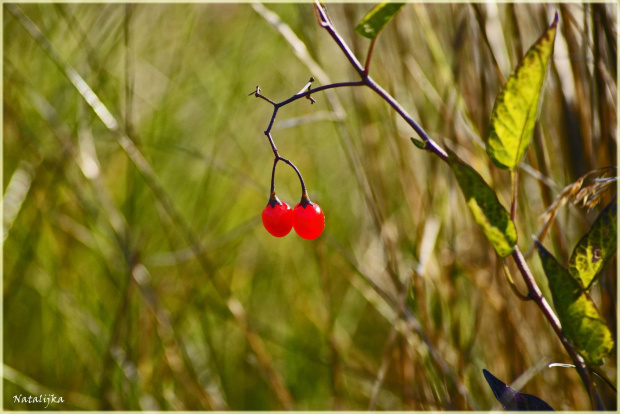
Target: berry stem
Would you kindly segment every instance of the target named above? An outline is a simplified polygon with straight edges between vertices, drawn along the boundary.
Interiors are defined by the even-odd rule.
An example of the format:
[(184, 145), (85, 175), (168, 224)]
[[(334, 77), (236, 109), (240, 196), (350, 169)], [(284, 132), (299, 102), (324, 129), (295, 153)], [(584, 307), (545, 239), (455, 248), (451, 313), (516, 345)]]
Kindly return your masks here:
[(274, 161), (272, 171), (271, 179), (271, 183), (270, 194), (271, 192), (270, 199), (270, 204), (272, 200), (277, 199), (275, 191), (275, 172), (277, 163), (279, 159), (280, 158), (275, 158)]
[[(270, 204), (274, 203), (281, 204), (275, 193), (275, 176), (276, 168), (278, 161), (282, 161), (292, 167), (297, 174), (300, 181), (302, 193), (302, 200), (307, 199), (306, 205), (309, 201), (306, 187), (302, 176), (298, 168), (289, 160), (278, 155), (277, 150), (274, 149), (275, 158), (274, 159), (271, 177), (270, 200)], [(268, 135), (272, 143), (270, 135)]]
[(307, 192), (305, 184), (302, 176), (298, 168), (289, 160), (282, 157), (278, 157), (279, 160), (281, 160), (293, 168), (297, 174), (300, 181), (302, 193), (302, 200), (305, 194), (306, 198), (307, 196)]

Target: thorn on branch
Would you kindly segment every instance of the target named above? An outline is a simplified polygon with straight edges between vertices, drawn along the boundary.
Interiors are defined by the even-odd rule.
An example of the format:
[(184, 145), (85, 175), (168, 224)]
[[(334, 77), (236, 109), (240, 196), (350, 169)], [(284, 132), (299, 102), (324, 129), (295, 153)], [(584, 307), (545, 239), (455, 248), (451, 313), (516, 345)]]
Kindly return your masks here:
[(411, 140), (414, 145), (418, 148), (423, 150), (427, 150), (427, 144), (425, 141), (421, 141), (416, 139), (412, 137), (410, 137)]
[[(314, 78), (312, 77), (311, 77), (307, 84), (296, 94), (299, 95), (307, 91), (310, 91), (312, 82), (314, 82)], [(311, 104), (313, 104), (317, 101), (313, 99), (310, 94), (305, 97), (311, 101)]]

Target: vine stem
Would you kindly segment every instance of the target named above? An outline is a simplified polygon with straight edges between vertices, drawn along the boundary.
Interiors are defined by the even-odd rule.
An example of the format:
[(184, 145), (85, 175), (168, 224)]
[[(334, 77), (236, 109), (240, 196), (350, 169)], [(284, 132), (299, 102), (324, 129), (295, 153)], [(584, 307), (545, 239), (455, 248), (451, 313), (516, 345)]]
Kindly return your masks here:
[[(370, 62), (375, 41), (370, 46), (364, 67), (359, 61), (337, 31), (323, 6), (316, 0), (314, 6), (318, 22), (330, 35), (359, 75), (361, 79), (357, 81), (336, 83), (320, 86), (314, 89), (309, 86), (286, 100), (280, 102), (276, 102), (262, 95), (258, 86), (252, 94), (272, 104), (274, 108), (272, 116), (265, 134), (268, 138), (275, 157), (272, 178), (272, 191), (276, 163), (281, 160), (290, 165), (296, 171), (301, 182), (303, 195), (306, 195), (305, 186), (299, 170), (289, 161), (279, 156), (270, 132), (272, 128), (279, 108), (304, 97), (310, 97), (311, 94), (329, 89), (344, 87), (350, 87), (367, 86), (375, 92), (397, 112), (412, 128), (424, 142), (424, 148), (437, 156), (444, 162), (448, 163), (448, 155), (407, 112), (394, 98), (369, 76)], [(527, 298), (534, 301), (550, 324), (567, 352), (575, 364), (578, 373), (588, 393), (592, 407), (601, 410), (605, 409), (583, 359), (563, 334), (560, 322), (549, 304), (544, 297), (519, 248), (515, 246), (512, 256), (528, 288)], [(512, 182), (513, 188), (513, 197), (511, 207), (511, 218), (514, 219), (516, 212), (516, 202), (518, 179), (515, 175)]]

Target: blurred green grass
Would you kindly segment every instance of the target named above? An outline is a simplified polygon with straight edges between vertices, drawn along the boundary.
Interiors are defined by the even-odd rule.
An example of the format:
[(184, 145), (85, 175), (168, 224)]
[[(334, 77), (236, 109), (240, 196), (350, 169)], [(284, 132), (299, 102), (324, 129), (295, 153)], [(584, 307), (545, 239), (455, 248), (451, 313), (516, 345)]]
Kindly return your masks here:
[[(264, 134), (273, 108), (249, 95), (258, 84), (265, 95), (279, 102), (297, 92), (313, 74), (294, 54), (289, 44), (250, 4), (19, 4), (20, 9), (106, 105), (155, 174), (157, 188), (119, 145), (119, 134), (108, 130), (12, 11), (4, 4), (3, 44), (4, 336), (4, 409), (37, 410), (41, 406), (13, 403), (13, 395), (53, 393), (67, 401), (51, 409), (179, 410), (210, 409), (253, 410), (364, 410), (371, 406), (383, 410), (491, 409), (496, 402), (482, 375), (482, 367), (508, 383), (523, 374), (532, 376), (523, 391), (539, 396), (556, 409), (588, 409), (588, 399), (574, 370), (544, 367), (544, 362), (569, 362), (556, 336), (533, 304), (520, 302), (509, 289), (494, 253), (471, 218), (447, 167), (410, 144), (412, 133), (370, 90), (338, 89), (332, 96), (345, 108), (343, 119), (301, 122), (314, 114), (338, 115), (325, 93), (316, 95), (317, 103), (297, 102), (280, 109), (273, 134), (280, 153), (300, 168), (312, 198), (326, 211), (326, 233), (311, 243), (294, 235), (275, 239), (262, 228), (259, 216), (268, 199), (273, 155)], [(592, 169), (617, 164), (616, 8), (611, 5), (521, 4), (517, 5), (417, 4), (407, 6), (378, 38), (370, 74), (402, 103), (433, 137), (445, 140), (499, 189), (500, 200), (508, 206), (510, 177), (493, 169), (481, 143), (498, 88), (522, 55), (559, 9), (561, 24), (537, 134), (525, 162), (556, 185), (548, 186), (522, 171), (518, 223), (521, 250), (527, 250), (540, 226), (539, 216), (563, 187)], [(354, 80), (356, 76), (328, 35), (317, 26), (310, 4), (271, 4), (267, 7), (292, 29), (332, 81)], [(560, 256), (573, 246), (597, 213), (571, 207), (562, 210), (548, 242)], [(351, 30), (371, 5), (327, 5), (333, 20), (360, 59), (368, 44)], [(614, 259), (593, 295), (616, 336), (616, 263)], [(296, 204), (301, 192), (292, 168), (279, 164), (275, 187), (281, 200)], [(608, 409), (616, 409), (616, 395), (597, 381)], [(536, 257), (529, 260), (545, 293), (547, 285)], [(602, 369), (609, 378), (617, 378), (614, 354)], [(418, 330), (394, 308), (403, 301)], [(28, 177), (16, 189), (8, 192), (13, 177)], [(22, 204), (7, 204), (23, 193)]]

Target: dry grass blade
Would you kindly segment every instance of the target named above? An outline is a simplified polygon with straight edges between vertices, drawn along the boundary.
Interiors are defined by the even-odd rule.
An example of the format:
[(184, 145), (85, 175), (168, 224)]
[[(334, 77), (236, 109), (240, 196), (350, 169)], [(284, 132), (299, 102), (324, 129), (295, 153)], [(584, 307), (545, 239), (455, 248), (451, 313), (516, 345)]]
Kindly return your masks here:
[(76, 70), (67, 63), (61, 56), (33, 21), (15, 4), (7, 4), (6, 6), (11, 13), (15, 16), (29, 33), (43, 49), (71, 82), (78, 91), (105, 125), (110, 131), (116, 131), (118, 127), (118, 123), (114, 117)]
[(617, 170), (617, 167), (610, 167), (602, 170), (602, 174), (598, 177), (593, 179), (591, 183), (581, 188), (577, 194), (574, 197), (573, 204), (580, 204), (589, 211), (600, 203), (603, 193), (618, 181), (617, 175), (609, 177), (607, 175), (613, 170)]
[(144, 265), (138, 264), (131, 271), (132, 280), (136, 283), (144, 300), (158, 323), (157, 326), (167, 364), (182, 383), (186, 384), (187, 392), (197, 397), (202, 406), (217, 411), (226, 410), (228, 407), (223, 397), (222, 392), (216, 381), (212, 381), (207, 385), (200, 382), (192, 366), (187, 359), (186, 353), (173, 326), (170, 313), (159, 304), (151, 282), (152, 277)]
[(11, 177), (5, 191), (2, 202), (3, 226), (3, 240), (6, 241), (12, 226), (30, 189), (35, 173), (35, 168), (28, 162), (22, 161), (19, 168)]
[[(94, 147), (84, 148), (83, 140), (89, 141), (82, 135), (80, 137), (81, 146), (79, 150), (73, 143), (69, 127), (64, 124), (55, 110), (35, 89), (29, 89), (31, 100), (43, 118), (56, 129), (56, 134), (65, 152), (71, 155), (75, 163), (79, 165), (83, 174), (90, 182), (95, 190), (96, 195), (109, 221), (120, 250), (126, 250), (130, 248), (123, 243), (124, 237), (129, 231), (126, 221), (121, 213), (116, 207), (102, 181), (99, 168), (99, 162)], [(181, 365), (182, 357), (177, 338), (168, 318), (162, 318), (161, 315), (166, 315), (166, 311), (156, 306), (154, 298), (151, 294), (149, 304), (156, 307), (162, 342), (165, 348), (169, 366), (186, 385), (194, 389), (193, 394), (197, 396), (203, 406), (208, 406), (214, 409), (221, 409), (225, 408), (222, 398), (210, 388), (210, 395), (201, 387), (196, 385), (197, 380), (187, 376), (187, 371), (192, 372), (188, 364)], [(117, 342), (120, 334), (121, 322), (126, 313), (131, 291), (131, 284), (127, 283), (122, 294), (123, 298), (118, 310), (107, 349), (104, 355), (103, 368), (101, 372), (101, 401), (93, 408), (114, 408), (106, 396), (111, 379), (110, 371), (114, 362), (121, 366), (127, 365), (125, 359), (118, 349)], [(97, 248), (92, 236), (86, 229), (80, 229), (78, 223), (73, 223), (69, 217), (57, 216), (58, 225), (68, 233), (72, 234), (86, 245)], [(148, 274), (146, 268), (137, 262), (135, 268), (141, 270), (140, 274)], [(74, 187), (78, 188), (79, 184), (75, 182)], [(173, 348), (169, 343), (175, 344)], [(131, 272), (134, 277), (136, 272)]]
[[(541, 216), (543, 223), (542, 227), (535, 236), (537, 240), (541, 241), (545, 238), (555, 219), (560, 208), (564, 206), (569, 201), (576, 205), (580, 204), (589, 211), (599, 203), (606, 190), (610, 190), (611, 185), (617, 183), (618, 177), (614, 174), (617, 170), (617, 167), (606, 167), (591, 171), (581, 177), (573, 183), (565, 187), (559, 194), (554, 201)], [(526, 257), (531, 254), (532, 246), (526, 254)], [(586, 181), (594, 176), (596, 177), (590, 181)]]
[(374, 382), (371, 396), (368, 409), (370, 411), (376, 410), (377, 402), (380, 390), (385, 378), (386, 373), (390, 365), (392, 357), (392, 352), (395, 340), (397, 336), (397, 331), (394, 327), (390, 332), (390, 334), (385, 345), (381, 362), (381, 365), (376, 378)]

